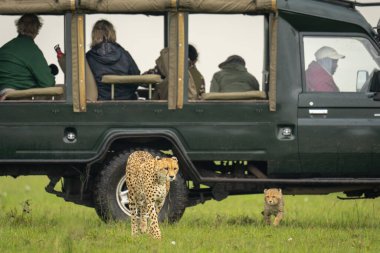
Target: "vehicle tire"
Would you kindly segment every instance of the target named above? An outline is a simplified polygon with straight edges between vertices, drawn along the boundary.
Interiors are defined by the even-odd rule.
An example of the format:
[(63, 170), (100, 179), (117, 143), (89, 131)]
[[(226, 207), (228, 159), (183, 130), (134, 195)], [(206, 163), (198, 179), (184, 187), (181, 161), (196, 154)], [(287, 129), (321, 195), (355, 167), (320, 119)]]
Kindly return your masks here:
[[(128, 220), (130, 216), (130, 211), (128, 206), (127, 189), (125, 182), (125, 173), (126, 163), (130, 154), (137, 149), (132, 149), (124, 151), (113, 156), (100, 173), (97, 178), (95, 186), (94, 195), (95, 209), (100, 218), (105, 222), (112, 221), (117, 221)], [(176, 180), (172, 182), (170, 190), (164, 205), (159, 215), (159, 221), (161, 222), (166, 220), (169, 222), (174, 222), (179, 220), (182, 216), (187, 205), (188, 191), (184, 180), (179, 173)], [(150, 150), (148, 151), (154, 155), (159, 155), (164, 156), (162, 153), (154, 150)]]
[(173, 223), (179, 221), (183, 215), (188, 204), (188, 196), (189, 194), (186, 185), (185, 181), (180, 173), (178, 173), (175, 180), (171, 182), (170, 190), (168, 195), (166, 198), (164, 205), (161, 210), (159, 214), (159, 221), (168, 221), (169, 223)]

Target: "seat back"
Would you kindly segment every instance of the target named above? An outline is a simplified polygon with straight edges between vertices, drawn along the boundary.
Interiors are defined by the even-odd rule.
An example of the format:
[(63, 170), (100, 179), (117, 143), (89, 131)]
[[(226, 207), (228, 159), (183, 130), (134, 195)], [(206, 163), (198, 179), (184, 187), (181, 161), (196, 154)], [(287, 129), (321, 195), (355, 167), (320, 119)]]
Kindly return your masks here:
[[(97, 101), (98, 96), (98, 92), (96, 82), (94, 76), (90, 67), (86, 59), (85, 62), (85, 66), (86, 94), (86, 99), (89, 101)], [(65, 73), (66, 68), (65, 61), (65, 57), (62, 57), (58, 59), (58, 62), (63, 72)]]
[(64, 91), (64, 87), (60, 85), (59, 85), (52, 87), (38, 88), (34, 88), (22, 90), (16, 90), (10, 89), (6, 91), (5, 92), (0, 98), (1, 102), (3, 100), (59, 100), (63, 99)]
[(86, 89), (86, 97), (88, 101), (97, 101), (98, 95), (98, 91), (95, 79), (91, 69), (87, 61), (85, 61), (85, 71)]
[(267, 99), (267, 96), (265, 92), (261, 91), (249, 91), (245, 92), (216, 92), (204, 93), (201, 97), (205, 100), (263, 100)]

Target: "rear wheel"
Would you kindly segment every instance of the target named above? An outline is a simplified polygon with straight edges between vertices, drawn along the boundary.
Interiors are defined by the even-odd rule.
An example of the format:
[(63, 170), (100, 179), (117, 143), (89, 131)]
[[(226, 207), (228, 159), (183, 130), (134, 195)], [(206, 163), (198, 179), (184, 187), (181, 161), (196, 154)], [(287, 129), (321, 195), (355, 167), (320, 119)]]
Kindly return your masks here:
[[(103, 168), (96, 181), (94, 196), (96, 212), (102, 220), (106, 221), (115, 220), (127, 220), (130, 216), (129, 203), (127, 195), (128, 190), (125, 181), (125, 174), (126, 162), (129, 156), (134, 150), (126, 150), (112, 157), (108, 163)], [(159, 214), (159, 221), (163, 221), (176, 222), (181, 218), (187, 205), (188, 197), (188, 191), (184, 180), (179, 173), (176, 180), (171, 183), (170, 191), (165, 201), (165, 203)], [(159, 155), (164, 156), (161, 152), (149, 150), (153, 155)]]

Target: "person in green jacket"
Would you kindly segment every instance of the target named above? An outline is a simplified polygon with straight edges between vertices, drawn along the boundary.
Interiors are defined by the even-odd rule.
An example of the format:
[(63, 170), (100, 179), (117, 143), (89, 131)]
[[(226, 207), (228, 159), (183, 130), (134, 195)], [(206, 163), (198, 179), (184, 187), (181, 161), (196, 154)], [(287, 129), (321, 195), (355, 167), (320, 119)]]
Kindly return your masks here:
[(18, 36), (5, 44), (0, 49), (0, 96), (7, 90), (11, 89), (18, 90), (33, 88), (50, 87), (55, 85), (55, 79), (42, 52), (34, 41), (42, 25), (39, 17), (33, 14), (24, 14), (20, 19), (16, 21)]
[(254, 90), (259, 90), (259, 84), (256, 78), (248, 72), (246, 68), (244, 59), (240, 56), (236, 55), (233, 55), (228, 57), (225, 61), (219, 64), (220, 71), (216, 72), (213, 77), (211, 83), (210, 92), (242, 92)]

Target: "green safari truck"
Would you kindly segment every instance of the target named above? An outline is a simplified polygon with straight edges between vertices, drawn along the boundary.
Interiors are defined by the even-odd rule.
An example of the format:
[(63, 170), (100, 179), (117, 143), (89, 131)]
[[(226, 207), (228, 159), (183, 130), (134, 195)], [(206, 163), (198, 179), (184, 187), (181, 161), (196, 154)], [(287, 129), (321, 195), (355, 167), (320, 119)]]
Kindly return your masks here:
[[(64, 34), (61, 47), (65, 54), (63, 85), (48, 88), (11, 91), (0, 103), (0, 176), (47, 175), (51, 181), (45, 190), (70, 202), (95, 208), (98, 215), (105, 221), (129, 219), (127, 188), (125, 184), (125, 166), (129, 155), (136, 150), (148, 150), (154, 154), (175, 155), (180, 162), (180, 172), (177, 180), (173, 182), (168, 198), (160, 214), (160, 220), (176, 221), (180, 219), (186, 208), (212, 199), (221, 200), (231, 195), (262, 193), (264, 188), (280, 186), (285, 194), (326, 194), (343, 191), (347, 198), (375, 198), (380, 196), (380, 49), (379, 34), (357, 10), (357, 6), (380, 6), (380, 3), (364, 3), (346, 0), (142, 0), (52, 0), (30, 1), (6, 0), (0, 4), (0, 18), (15, 18), (25, 13), (35, 13), (43, 17), (60, 19), (61, 23), (54, 32)], [(86, 63), (86, 45), (91, 39), (89, 21), (95, 14), (119, 17), (151, 17), (160, 20), (162, 31), (162, 46), (168, 49), (168, 75), (164, 77), (152, 74), (136, 76), (103, 76), (103, 82), (112, 86), (119, 83), (139, 83), (138, 100), (98, 100), (92, 74)], [(251, 54), (243, 55), (247, 63), (256, 57), (260, 65), (256, 77), (261, 85), (259, 90), (240, 92), (210, 92), (206, 81), (206, 91), (196, 99), (189, 99), (188, 88), (191, 78), (188, 63), (188, 45), (201, 28), (194, 25), (201, 16), (210, 22), (221, 16), (224, 24), (214, 22), (215, 30), (228, 28), (229, 21), (240, 17), (248, 25), (242, 35), (248, 36), (259, 28), (260, 34), (252, 34), (258, 41), (249, 43), (242, 39), (234, 47), (260, 48), (259, 56)], [(197, 49), (216, 56), (203, 58), (206, 63), (219, 57), (216, 47), (222, 40), (217, 40), (208, 48)], [(152, 95), (165, 81), (168, 86), (168, 99), (156, 100)], [(55, 184), (62, 181), (62, 189), (56, 190)], [(323, 87), (334, 83), (334, 90)], [(323, 65), (327, 58), (332, 60), (329, 65)]]

